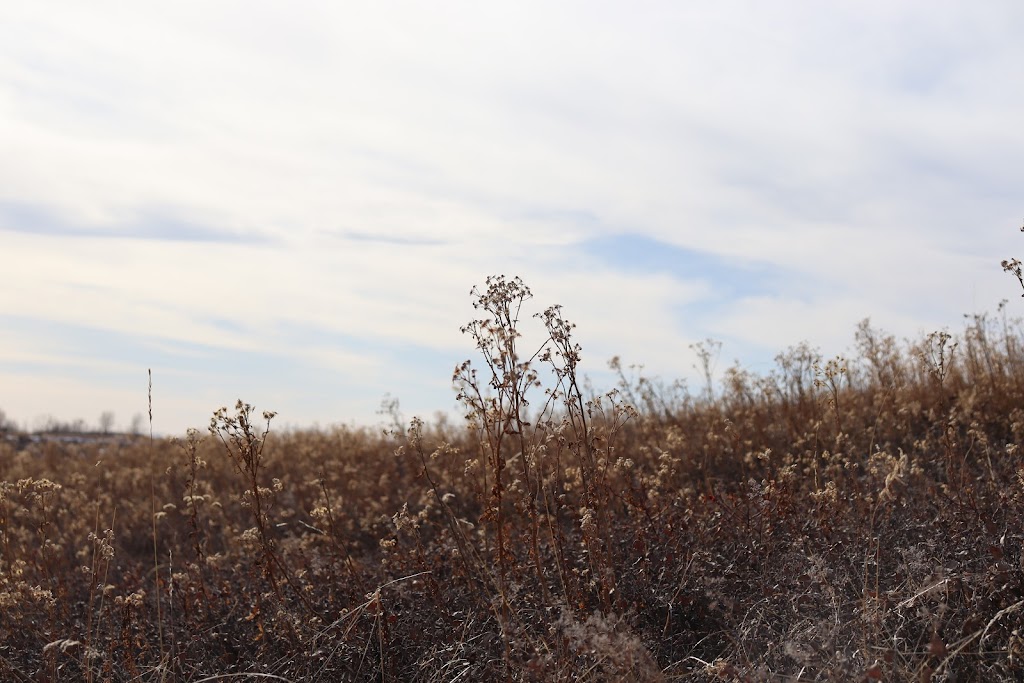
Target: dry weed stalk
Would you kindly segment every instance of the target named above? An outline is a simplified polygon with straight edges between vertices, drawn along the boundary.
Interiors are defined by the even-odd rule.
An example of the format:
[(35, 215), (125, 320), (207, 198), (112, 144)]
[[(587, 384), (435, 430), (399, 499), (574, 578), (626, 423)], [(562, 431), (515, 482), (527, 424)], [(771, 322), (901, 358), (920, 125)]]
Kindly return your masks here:
[[(255, 407), (238, 399), (234, 414), (229, 414), (226, 407), (219, 408), (210, 420), (209, 430), (220, 442), (236, 469), (245, 479), (246, 487), (241, 496), (242, 507), (249, 509), (255, 526), (243, 534), (243, 539), (255, 535), (261, 554), (259, 564), (277, 597), (281, 597), (278, 579), (283, 578), (304, 607), (313, 615), (317, 612), (301, 587), (297, 586), (291, 572), (280, 555), (270, 531), (271, 526), (270, 513), (276, 501), (276, 495), (283, 489), (280, 480), (275, 478), (270, 488), (262, 485), (262, 472), (265, 466), (264, 453), (272, 419), (277, 415), (272, 411), (263, 411), (262, 416), (266, 424), (262, 431), (252, 423), (252, 417)], [(261, 606), (258, 611), (262, 618), (263, 610)]]

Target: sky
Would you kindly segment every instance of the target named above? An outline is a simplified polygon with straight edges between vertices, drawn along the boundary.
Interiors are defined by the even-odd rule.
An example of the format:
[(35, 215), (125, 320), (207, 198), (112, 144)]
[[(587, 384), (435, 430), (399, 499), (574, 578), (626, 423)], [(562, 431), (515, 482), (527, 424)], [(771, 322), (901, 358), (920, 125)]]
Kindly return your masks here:
[(376, 425), (384, 397), (398, 398), (404, 418), (458, 412), (450, 377), (456, 364), (477, 355), (459, 328), (474, 317), (470, 290), (491, 275), (520, 276), (534, 294), (528, 313), (561, 303), (583, 349), (583, 369), (597, 388), (611, 387), (608, 359), (644, 365), (648, 375), (700, 384), (692, 344), (708, 338), (722, 342), (716, 372), (738, 361), (753, 372), (768, 372), (778, 352), (805, 340), (829, 356), (848, 351), (862, 319), (900, 338), (962, 327), (963, 315), (995, 311), (1000, 301), (1024, 314), (1018, 284), (998, 263), (1024, 251), (1024, 87), (1024, 5), (1018, 2), (733, 2), (318, 2), (7, 2), (0, 28), (0, 411), (30, 430), (51, 418), (95, 424), (109, 410), (120, 429), (148, 411), (148, 370), (152, 371), (153, 429), (165, 435), (207, 425), (212, 411), (239, 398), (277, 413), (280, 426)]

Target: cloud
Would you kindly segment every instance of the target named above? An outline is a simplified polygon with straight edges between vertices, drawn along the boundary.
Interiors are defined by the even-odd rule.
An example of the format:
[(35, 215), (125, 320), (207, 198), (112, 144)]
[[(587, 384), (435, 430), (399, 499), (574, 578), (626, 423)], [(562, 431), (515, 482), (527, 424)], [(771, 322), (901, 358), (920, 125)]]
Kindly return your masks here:
[(194, 403), (231, 401), (242, 389), (284, 399), (296, 423), (344, 413), (370, 415), (387, 391), (421, 412), (448, 407), (450, 366), (473, 352), (458, 327), (473, 315), (468, 290), (492, 273), (521, 274), (543, 304), (561, 303), (578, 328), (589, 370), (597, 374), (616, 353), (667, 376), (694, 372), (689, 344), (711, 335), (726, 340), (723, 357), (741, 356), (758, 364), (803, 337), (828, 346), (851, 339), (855, 323), (868, 315), (901, 336), (955, 324), (964, 313), (991, 307), (1014, 290), (997, 266), (1015, 247), (1024, 134), (1018, 122), (1024, 95), (1011, 84), (1023, 57), (1024, 10), (1008, 1), (970, 12), (960, 3), (772, 3), (546, 3), (360, 6), (316, 1), (288, 9), (240, 3), (109, 4), (11, 7), (0, 30), (0, 235), (5, 263), (0, 272), (0, 314), (21, 322), (3, 344), (0, 365), (27, 377), (49, 363), (78, 378), (89, 358), (176, 371), (179, 389), (208, 377)]
[(444, 241), (434, 239), (399, 236), (379, 235), (357, 232), (341, 232), (335, 234), (342, 239), (357, 242), (375, 242), (393, 245), (422, 246), (438, 246), (446, 244)]
[(145, 240), (211, 243), (223, 242), (230, 243), (246, 242), (251, 244), (269, 241), (267, 237), (256, 232), (241, 233), (225, 230), (181, 217), (178, 210), (173, 208), (141, 208), (131, 215), (121, 217), (116, 223), (95, 225), (71, 220), (46, 205), (10, 201), (0, 203), (0, 231), (17, 232), (55, 237), (122, 238)]

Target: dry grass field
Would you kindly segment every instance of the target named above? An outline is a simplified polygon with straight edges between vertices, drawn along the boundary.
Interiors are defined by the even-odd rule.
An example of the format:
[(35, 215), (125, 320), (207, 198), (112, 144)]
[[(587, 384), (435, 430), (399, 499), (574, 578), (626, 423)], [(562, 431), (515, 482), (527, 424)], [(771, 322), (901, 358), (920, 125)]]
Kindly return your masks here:
[[(1011, 310), (967, 318), (963, 330), (900, 341), (865, 322), (855, 331), (855, 354), (829, 358), (803, 344), (784, 350), (766, 375), (731, 367), (717, 388), (694, 393), (612, 362), (621, 384), (595, 396), (578, 373), (578, 338), (558, 307), (538, 309), (521, 281), (494, 277), (472, 294), (477, 319), (463, 329), (476, 351), (453, 375), (467, 422), (396, 424), (389, 432), (344, 427), (278, 433), (271, 414), (244, 403), (215, 411), (207, 429), (179, 440), (146, 438), (87, 442), (0, 442), (0, 680), (11, 681), (955, 681), (1024, 681), (1024, 335)], [(536, 311), (547, 338), (531, 340), (517, 332)]]

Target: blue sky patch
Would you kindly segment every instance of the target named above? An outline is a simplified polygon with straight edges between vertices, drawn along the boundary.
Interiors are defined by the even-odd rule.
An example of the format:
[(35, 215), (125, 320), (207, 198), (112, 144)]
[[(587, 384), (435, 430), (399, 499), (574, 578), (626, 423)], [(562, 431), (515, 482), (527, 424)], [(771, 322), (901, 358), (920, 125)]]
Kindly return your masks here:
[(682, 281), (699, 281), (708, 284), (714, 299), (729, 298), (768, 293), (774, 290), (774, 281), (782, 276), (777, 269), (766, 264), (742, 263), (708, 252), (679, 247), (642, 235), (620, 234), (583, 241), (579, 246), (587, 256), (596, 259), (620, 272), (631, 274), (665, 274)]

